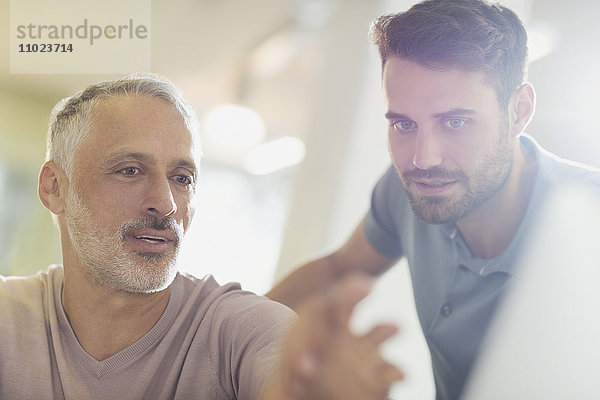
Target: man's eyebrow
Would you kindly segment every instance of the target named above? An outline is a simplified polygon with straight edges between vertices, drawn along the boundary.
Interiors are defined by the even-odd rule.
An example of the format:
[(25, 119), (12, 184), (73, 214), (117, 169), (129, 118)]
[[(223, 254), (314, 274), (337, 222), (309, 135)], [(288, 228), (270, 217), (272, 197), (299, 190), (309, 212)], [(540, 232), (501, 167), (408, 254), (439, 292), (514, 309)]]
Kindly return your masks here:
[(385, 113), (385, 118), (389, 120), (394, 119), (406, 119), (410, 120), (412, 119), (405, 115), (400, 113), (396, 113), (391, 111), (389, 111)]
[[(469, 109), (455, 108), (444, 112), (438, 113), (431, 115), (435, 118), (442, 118), (451, 116), (466, 115), (473, 115), (477, 113), (473, 110)], [(389, 120), (398, 119), (402, 119), (413, 120), (405, 114), (389, 111), (385, 113), (385, 118)]]
[[(109, 156), (103, 163), (104, 166), (109, 167), (120, 162), (128, 160), (134, 160), (142, 162), (147, 162), (151, 161), (152, 157), (146, 154), (137, 152), (127, 151), (119, 151)], [(189, 169), (192, 173), (196, 175), (198, 173), (198, 169), (195, 163), (186, 159), (182, 159), (172, 163), (174, 168), (185, 168)]]
[(120, 151), (115, 153), (108, 156), (103, 163), (104, 165), (109, 166), (112, 164), (131, 159), (139, 161), (146, 161), (150, 158), (148, 156), (142, 153), (137, 152), (125, 151)]
[(442, 118), (452, 116), (469, 115), (473, 115), (477, 113), (473, 110), (469, 109), (458, 108), (454, 108), (445, 112), (439, 113), (434, 114), (433, 117), (436, 118)]
[(193, 174), (193, 175), (197, 175), (198, 173), (198, 169), (195, 163), (194, 162), (183, 159), (175, 163), (175, 167), (178, 168), (185, 168), (190, 170)]

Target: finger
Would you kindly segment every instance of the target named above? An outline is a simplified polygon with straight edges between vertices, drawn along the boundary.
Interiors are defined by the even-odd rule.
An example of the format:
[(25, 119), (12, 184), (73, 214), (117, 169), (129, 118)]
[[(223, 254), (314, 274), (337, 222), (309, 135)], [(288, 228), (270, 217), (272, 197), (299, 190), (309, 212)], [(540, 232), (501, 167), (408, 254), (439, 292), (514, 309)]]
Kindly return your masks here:
[(368, 344), (372, 346), (377, 347), (388, 339), (396, 334), (399, 330), (397, 326), (390, 324), (381, 324), (374, 327), (367, 333), (362, 337)]
[(382, 360), (376, 365), (374, 365), (349, 379), (344, 380), (344, 388), (345, 394), (342, 398), (346, 399), (350, 398), (355, 399), (367, 399), (371, 400), (378, 399), (388, 399), (389, 392), (393, 384), (403, 379), (404, 375), (403, 371), (399, 368)]
[(329, 308), (327, 304), (327, 300), (322, 296), (316, 296), (304, 304), (299, 310), (297, 319), (288, 336), (288, 346), (290, 349), (288, 352), (297, 362), (298, 371), (303, 375), (310, 374), (313, 369), (316, 362), (316, 357), (329, 338)]
[(378, 376), (378, 380), (376, 384), (373, 388), (373, 390), (368, 398), (377, 399), (389, 399), (389, 393), (393, 384), (400, 381), (404, 379), (404, 374), (402, 370), (395, 366), (387, 363), (380, 369)]
[[(368, 295), (371, 285), (371, 280), (365, 276), (356, 274), (345, 279), (331, 288), (326, 294), (314, 296), (301, 306), (298, 311), (298, 319), (291, 333), (291, 340), (296, 348), (302, 349), (305, 354), (307, 349), (317, 355), (337, 333), (348, 330), (348, 323), (354, 307), (358, 302)], [(296, 351), (299, 360), (307, 360), (306, 355)], [(302, 363), (305, 365), (312, 365), (313, 361)]]
[(356, 378), (357, 390), (361, 392), (365, 393), (365, 398), (376, 399), (383, 398), (388, 399), (388, 394), (393, 384), (404, 379), (404, 372), (398, 367), (382, 359), (380, 359), (377, 363), (369, 368), (368, 371), (364, 371), (364, 375), (358, 376)]
[(392, 384), (404, 378), (404, 373), (400, 368), (384, 359), (379, 350), (379, 346), (388, 339), (398, 332), (398, 328), (390, 324), (381, 324), (372, 328), (367, 334), (355, 339), (364, 345), (357, 355), (361, 361), (356, 381), (372, 398), (385, 398)]
[(384, 384), (389, 385), (395, 382), (403, 380), (405, 378), (405, 374), (403, 370), (396, 366), (387, 362), (384, 368), (383, 367), (380, 375)]
[(345, 279), (341, 282), (333, 287), (328, 293), (328, 297), (330, 301), (331, 313), (331, 321), (338, 327), (346, 327), (348, 324), (355, 306), (371, 292), (372, 280), (365, 275), (357, 274), (353, 274)]

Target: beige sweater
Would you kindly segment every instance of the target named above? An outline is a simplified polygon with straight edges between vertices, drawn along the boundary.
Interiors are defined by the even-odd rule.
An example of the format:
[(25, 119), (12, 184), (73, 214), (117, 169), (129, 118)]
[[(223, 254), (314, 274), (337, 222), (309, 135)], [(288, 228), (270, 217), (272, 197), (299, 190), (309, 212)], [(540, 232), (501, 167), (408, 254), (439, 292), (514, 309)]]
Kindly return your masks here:
[(174, 282), (168, 306), (157, 324), (137, 342), (106, 360), (97, 361), (84, 351), (74, 335), (61, 304), (63, 273), (62, 267), (54, 266), (34, 277), (16, 278), (0, 278), (0, 399), (77, 399), (255, 399), (264, 383), (275, 367), (281, 337), (293, 319), (294, 313), (280, 304), (241, 290), (237, 284), (219, 286), (212, 277), (202, 280), (187, 275), (178, 275)]

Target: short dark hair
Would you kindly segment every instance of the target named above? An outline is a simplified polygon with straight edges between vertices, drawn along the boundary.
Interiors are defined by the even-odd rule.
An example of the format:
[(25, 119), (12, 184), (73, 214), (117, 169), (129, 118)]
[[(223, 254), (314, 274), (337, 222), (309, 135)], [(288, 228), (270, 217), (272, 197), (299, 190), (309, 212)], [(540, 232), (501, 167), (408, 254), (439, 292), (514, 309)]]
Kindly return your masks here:
[(484, 72), (489, 83), (495, 90), (500, 105), (506, 107), (515, 89), (524, 81), (526, 73), (527, 45), (527, 35), (524, 27), (516, 14), (506, 7), (481, 0), (427, 0), (415, 5), (405, 12), (381, 16), (372, 24), (371, 35), (380, 53), (383, 68), (388, 57), (400, 57), (434, 69), (456, 68)]

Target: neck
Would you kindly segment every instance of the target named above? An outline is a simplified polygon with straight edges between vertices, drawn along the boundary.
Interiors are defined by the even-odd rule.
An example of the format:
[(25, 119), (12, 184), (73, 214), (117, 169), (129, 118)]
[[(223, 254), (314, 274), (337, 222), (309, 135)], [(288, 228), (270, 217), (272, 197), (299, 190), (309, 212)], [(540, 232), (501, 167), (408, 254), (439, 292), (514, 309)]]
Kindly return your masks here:
[(479, 208), (456, 223), (468, 246), (472, 255), (476, 257), (490, 259), (501, 255), (509, 246), (517, 231), (526, 211), (537, 172), (537, 166), (534, 156), (521, 145), (517, 139), (513, 165), (509, 176), (502, 188)]
[(162, 291), (149, 294), (125, 293), (104, 288), (94, 284), (84, 276), (79, 265), (67, 264), (65, 259), (64, 279), (62, 298), (63, 307), (73, 330), (79, 342), (87, 353), (99, 361), (106, 359), (133, 344), (143, 336), (158, 322), (164, 311), (169, 299), (170, 287)]

